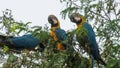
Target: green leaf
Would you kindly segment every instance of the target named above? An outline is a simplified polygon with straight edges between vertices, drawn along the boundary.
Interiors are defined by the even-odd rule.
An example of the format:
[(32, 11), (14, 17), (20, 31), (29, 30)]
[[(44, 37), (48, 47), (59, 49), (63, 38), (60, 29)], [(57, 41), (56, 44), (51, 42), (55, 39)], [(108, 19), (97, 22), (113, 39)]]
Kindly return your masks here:
[(3, 50), (5, 53), (9, 51), (9, 50), (8, 46), (4, 45), (4, 49)]
[(6, 61), (11, 62), (13, 62), (17, 60), (17, 57), (12, 54), (10, 54), (8, 60)]

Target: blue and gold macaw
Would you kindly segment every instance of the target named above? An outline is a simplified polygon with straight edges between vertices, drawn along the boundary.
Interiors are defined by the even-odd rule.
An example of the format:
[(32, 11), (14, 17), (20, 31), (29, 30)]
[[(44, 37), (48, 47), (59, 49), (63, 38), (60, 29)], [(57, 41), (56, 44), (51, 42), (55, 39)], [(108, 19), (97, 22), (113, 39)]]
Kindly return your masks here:
[(57, 42), (57, 48), (58, 50), (62, 50), (66, 49), (66, 47), (67, 45), (63, 43), (61, 43), (67, 39), (67, 35), (65, 31), (64, 30), (60, 28), (60, 23), (56, 16), (52, 15), (49, 15), (48, 17), (48, 21), (51, 25), (51, 27), (50, 34), (54, 41)]
[(77, 27), (76, 31), (75, 29), (76, 38), (79, 43), (85, 50), (86, 51), (91, 55), (93, 56), (91, 56), (92, 58), (92, 68), (93, 68), (94, 64), (94, 58), (96, 60), (98, 64), (100, 63), (104, 65), (106, 65), (106, 64), (102, 59), (100, 56), (99, 52), (98, 45), (95, 38), (95, 34), (91, 26), (90, 24), (89, 26), (88, 22), (87, 24), (84, 17), (78, 13), (74, 13), (72, 14), (71, 14), (70, 18), (71, 22), (76, 23)]
[(0, 38), (1, 37), (0, 39), (2, 40), (0, 43), (2, 43), (6, 45), (11, 48), (16, 48), (14, 49), (19, 50), (26, 49), (31, 50), (36, 49), (34, 48), (38, 45), (42, 48), (44, 49), (45, 47), (40, 41), (39, 39), (35, 37), (31, 34), (26, 34), (26, 35), (15, 37), (11, 37), (7, 38), (7, 36), (2, 36), (1, 34)]

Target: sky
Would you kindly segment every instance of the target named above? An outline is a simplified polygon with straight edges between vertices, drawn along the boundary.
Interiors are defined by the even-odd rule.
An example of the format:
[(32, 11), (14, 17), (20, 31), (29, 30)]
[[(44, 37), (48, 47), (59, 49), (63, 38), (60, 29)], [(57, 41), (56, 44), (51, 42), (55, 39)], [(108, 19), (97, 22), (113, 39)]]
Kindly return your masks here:
[(49, 24), (47, 19), (50, 14), (53, 14), (57, 16), (61, 24), (61, 28), (65, 30), (66, 31), (74, 28), (75, 26), (75, 24), (71, 23), (69, 19), (68, 18), (64, 20), (65, 19), (60, 18), (63, 16), (60, 15), (60, 11), (61, 12), (64, 7), (65, 9), (66, 4), (64, 3), (60, 3), (60, 1), (58, 0), (0, 0), (0, 16), (2, 16), (2, 11), (4, 11), (6, 9), (11, 9), (12, 11), (13, 18), (17, 21), (22, 21), (26, 23), (27, 22), (32, 22), (31, 26), (32, 24), (32, 26), (36, 25), (39, 26), (37, 25), (44, 27), (44, 26), (46, 23), (49, 27), (50, 29), (50, 24)]

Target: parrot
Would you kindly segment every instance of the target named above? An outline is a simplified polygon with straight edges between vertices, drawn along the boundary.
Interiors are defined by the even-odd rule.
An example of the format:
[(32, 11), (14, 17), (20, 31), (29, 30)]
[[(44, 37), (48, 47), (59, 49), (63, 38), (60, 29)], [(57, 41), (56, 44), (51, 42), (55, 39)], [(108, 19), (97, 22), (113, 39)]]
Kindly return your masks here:
[(95, 33), (91, 25), (86, 22), (85, 19), (81, 14), (77, 13), (72, 13), (69, 17), (70, 21), (76, 24), (77, 26), (76, 30), (75, 28), (76, 39), (80, 45), (81, 47), (82, 45), (82, 48), (90, 54), (92, 58), (92, 63), (91, 61), (92, 65), (92, 68), (94, 67), (94, 58), (96, 60), (98, 64), (102, 64), (102, 65), (106, 66), (106, 64), (101, 57), (99, 51), (97, 41), (96, 43)]
[(66, 30), (61, 29), (60, 27), (60, 23), (57, 17), (56, 16), (51, 14), (51, 15), (48, 16), (48, 22), (51, 24), (50, 35), (53, 39), (56, 43), (57, 41), (57, 46), (56, 44), (57, 50), (62, 51), (60, 50), (65, 50), (67, 46), (67, 44), (62, 42), (65, 41), (67, 39), (67, 35), (65, 31)]
[(44, 51), (45, 46), (41, 43), (39, 39), (35, 37), (31, 34), (26, 34), (24, 35), (15, 37), (11, 36), (8, 38), (7, 37), (7, 36), (0, 35), (0, 43), (4, 43), (3, 44), (8, 46), (9, 48), (13, 48), (17, 50), (24, 50), (22, 49), (34, 50), (37, 45), (39, 45), (41, 49), (42, 48)]

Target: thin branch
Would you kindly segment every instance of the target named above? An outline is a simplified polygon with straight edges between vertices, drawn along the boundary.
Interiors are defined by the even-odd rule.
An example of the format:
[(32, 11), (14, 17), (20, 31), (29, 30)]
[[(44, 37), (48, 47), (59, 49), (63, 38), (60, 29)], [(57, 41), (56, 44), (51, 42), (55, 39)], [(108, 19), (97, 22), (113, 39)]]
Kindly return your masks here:
[(105, 13), (105, 17), (106, 15), (107, 17), (111, 23), (111, 20), (109, 16), (105, 10), (103, 8), (103, 12)]
[(76, 2), (71, 1), (73, 5), (77, 6), (75, 7), (81, 7), (75, 3)]
[(103, 18), (106, 20), (109, 20), (107, 19), (103, 16), (100, 14), (93, 11), (89, 10), (90, 12)]

